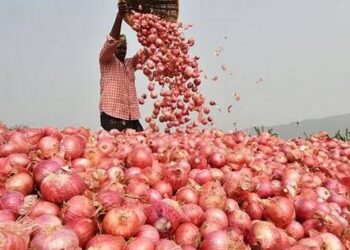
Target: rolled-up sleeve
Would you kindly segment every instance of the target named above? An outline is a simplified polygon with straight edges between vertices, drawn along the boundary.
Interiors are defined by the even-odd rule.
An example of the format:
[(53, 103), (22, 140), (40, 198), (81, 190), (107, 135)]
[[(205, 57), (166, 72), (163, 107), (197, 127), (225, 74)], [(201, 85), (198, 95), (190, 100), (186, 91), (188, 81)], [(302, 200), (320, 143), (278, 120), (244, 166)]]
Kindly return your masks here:
[(103, 47), (101, 50), (99, 58), (101, 64), (103, 64), (108, 63), (111, 59), (115, 51), (116, 47), (118, 43), (118, 40), (115, 39), (109, 35), (108, 35), (105, 42)]

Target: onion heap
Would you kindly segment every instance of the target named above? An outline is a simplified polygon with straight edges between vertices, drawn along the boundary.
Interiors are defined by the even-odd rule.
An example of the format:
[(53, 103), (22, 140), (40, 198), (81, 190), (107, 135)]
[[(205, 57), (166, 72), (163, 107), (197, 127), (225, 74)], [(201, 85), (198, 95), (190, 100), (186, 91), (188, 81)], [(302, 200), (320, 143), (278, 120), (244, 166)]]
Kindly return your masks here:
[(129, 130), (123, 133), (101, 131), (93, 132), (84, 128), (67, 128), (60, 130), (53, 128), (43, 128), (9, 129), (3, 124), (0, 131), (0, 171), (2, 180), (0, 198), (0, 249), (167, 249), (290, 249), (346, 249), (350, 247), (349, 223), (350, 219), (350, 143), (330, 137), (323, 131), (307, 139), (297, 138), (286, 140), (264, 132), (257, 136), (249, 136), (242, 131), (232, 131), (224, 132), (218, 129), (202, 129), (194, 128), (188, 131), (170, 133), (156, 132), (150, 129), (140, 132)]

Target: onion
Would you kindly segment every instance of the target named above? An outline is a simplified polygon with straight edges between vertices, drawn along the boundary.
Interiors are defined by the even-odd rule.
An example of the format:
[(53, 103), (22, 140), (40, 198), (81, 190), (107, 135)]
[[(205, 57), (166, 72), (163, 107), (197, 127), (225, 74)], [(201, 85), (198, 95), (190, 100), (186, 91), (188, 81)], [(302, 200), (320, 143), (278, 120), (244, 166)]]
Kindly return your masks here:
[(260, 249), (269, 250), (280, 249), (281, 243), (282, 243), (282, 239), (279, 231), (278, 230), (272, 223), (263, 221), (260, 221), (256, 220), (258, 221), (253, 221), (253, 222), (252, 226), (248, 232), (247, 237), (247, 241), (250, 246), (253, 249)]
[(59, 141), (56, 137), (50, 136), (45, 136), (39, 141), (38, 146), (39, 151), (40, 149), (40, 154), (41, 158), (45, 158), (47, 159), (52, 157), (56, 155), (59, 151)]
[(223, 228), (228, 226), (228, 219), (224, 211), (220, 209), (216, 208), (210, 208), (206, 210), (204, 214), (206, 220), (210, 220), (218, 222)]
[(209, 170), (207, 169), (202, 169), (204, 170), (200, 170), (195, 177), (195, 181), (199, 184), (201, 184), (201, 185), (206, 183), (212, 180), (212, 176)]
[(13, 222), (17, 220), (16, 219), (15, 215), (11, 212), (7, 210), (0, 210), (0, 221), (1, 225), (3, 223)]
[(168, 249), (175, 250), (179, 250), (183, 249), (174, 242), (175, 241), (165, 239), (161, 239), (157, 244), (155, 250), (170, 250)]
[(155, 244), (159, 241), (160, 237), (158, 232), (157, 229), (149, 225), (143, 225), (139, 227), (139, 230), (137, 234), (137, 237), (143, 237), (147, 238), (153, 242)]
[(154, 244), (150, 239), (143, 237), (138, 237), (134, 239), (133, 239), (126, 244), (125, 250), (134, 250), (138, 249), (147, 250), (154, 250)]
[(258, 202), (256, 201), (255, 201), (247, 203), (244, 207), (245, 212), (249, 215), (252, 220), (261, 220), (263, 216), (263, 213), (264, 209), (262, 205)]
[(24, 173), (19, 173), (13, 176), (9, 179), (8, 180), (5, 185), (6, 189), (10, 191), (18, 191), (24, 194), (24, 195), (28, 195), (32, 193), (34, 187), (34, 183), (33, 179), (30, 174), (23, 172)]
[(16, 234), (12, 232), (9, 232), (2, 230), (0, 232), (1, 245), (1, 249), (6, 250), (23, 250), (27, 249), (27, 243), (25, 239), (19, 235)]
[(238, 240), (234, 240), (230, 239), (229, 234), (225, 231), (216, 231), (207, 235), (202, 242), (201, 245), (200, 249), (205, 250), (209, 250), (214, 249), (219, 250), (236, 249), (240, 249), (245, 250), (246, 248), (245, 244), (242, 241)]
[(344, 249), (342, 244), (339, 238), (338, 238), (334, 235), (330, 233), (323, 233), (317, 236), (320, 238), (321, 238), (322, 242), (323, 242), (322, 247), (325, 249), (339, 250), (343, 250)]
[(126, 239), (127, 239), (137, 234), (138, 231), (139, 221), (137, 216), (136, 213), (130, 210), (121, 208), (114, 208), (107, 213), (104, 218), (103, 221), (102, 225), (103, 231), (114, 236), (122, 236)]
[(113, 191), (105, 190), (101, 190), (97, 195), (97, 200), (101, 205), (103, 208), (105, 212), (107, 212), (113, 209), (118, 207), (122, 204), (123, 200), (120, 194), (120, 193)]
[(15, 191), (10, 191), (3, 194), (0, 199), (0, 205), (2, 209), (7, 210), (15, 214), (16, 216), (19, 212), (20, 207), (21, 208), (24, 203), (24, 196), (22, 193)]
[(79, 195), (75, 196), (70, 199), (63, 205), (62, 216), (66, 224), (67, 223), (82, 218), (91, 218), (95, 215), (96, 211), (95, 207), (93, 205), (92, 201), (85, 197), (85, 196), (84, 196)]
[(187, 184), (189, 175), (189, 171), (188, 170), (182, 167), (178, 164), (169, 164), (169, 165), (165, 167), (163, 175), (164, 175), (165, 181), (169, 183), (171, 186), (173, 191), (176, 191)]
[(297, 218), (302, 221), (313, 218), (314, 215), (316, 210), (317, 205), (316, 201), (308, 199), (301, 199), (295, 203), (295, 209)]
[(75, 174), (70, 174), (62, 172), (52, 173), (44, 178), (40, 186), (40, 191), (44, 199), (48, 201), (53, 203), (60, 204), (63, 202), (68, 200), (76, 195), (82, 194), (85, 190), (85, 185), (83, 181), (79, 175)]
[(152, 165), (153, 159), (152, 155), (152, 151), (149, 148), (145, 147), (139, 147), (134, 149), (128, 154), (127, 161), (128, 165), (132, 167), (137, 167), (142, 169), (153, 166)]
[(186, 222), (190, 222), (197, 226), (200, 226), (204, 220), (205, 219), (204, 212), (202, 208), (196, 204), (186, 204), (182, 206), (183, 218), (184, 221)]
[(226, 204), (225, 211), (227, 212), (231, 212), (237, 209), (239, 209), (239, 206), (237, 202), (233, 199), (228, 199), (226, 200)]
[(180, 218), (181, 218), (179, 213), (176, 209), (176, 208), (169, 204), (164, 202), (159, 202), (161, 203), (154, 203), (150, 209), (149, 214), (147, 219), (147, 223), (155, 227), (158, 231), (161, 237), (165, 237), (174, 233), (177, 228), (179, 224)]
[(184, 187), (183, 187), (178, 190), (177, 189), (176, 196), (176, 200), (183, 203), (187, 204), (192, 203), (198, 203), (198, 195), (196, 191), (192, 188), (188, 186)]
[(34, 179), (36, 184), (40, 186), (40, 183), (41, 185), (43, 179), (50, 174), (61, 169), (62, 167), (63, 166), (56, 161), (54, 160), (42, 160), (34, 167), (33, 172)]
[(157, 183), (153, 186), (153, 190), (154, 189), (159, 192), (162, 196), (163, 197), (171, 197), (173, 192), (172, 187), (170, 184), (164, 181), (161, 181)]
[(192, 169), (205, 169), (207, 166), (207, 159), (202, 155), (195, 155), (195, 156), (191, 158), (190, 162)]
[(42, 231), (35, 235), (30, 244), (30, 248), (40, 250), (53, 249), (75, 249), (79, 247), (79, 240), (77, 236), (74, 232), (74, 231), (65, 227), (58, 227), (48, 231)]
[(277, 196), (264, 203), (266, 204), (265, 205), (264, 210), (264, 217), (270, 220), (278, 227), (284, 228), (285, 227), (289, 224), (290, 224), (293, 219), (295, 214), (294, 207), (292, 203), (289, 199), (284, 197)]
[(145, 200), (149, 199), (148, 198), (149, 190), (150, 189), (148, 185), (142, 182), (136, 181), (137, 180), (133, 181), (133, 180), (129, 182), (126, 188), (126, 190), (127, 192), (137, 196), (142, 199)]
[(305, 233), (304, 230), (303, 226), (300, 223), (296, 221), (292, 221), (286, 228), (286, 232), (289, 236), (294, 238), (294, 239), (298, 240), (303, 238)]
[(251, 219), (248, 214), (240, 210), (235, 210), (227, 214), (229, 225), (231, 227), (236, 228), (240, 230), (244, 235), (248, 229), (249, 230), (251, 226)]
[(162, 200), (162, 196), (157, 190), (153, 189), (149, 189), (148, 196), (148, 200), (150, 203), (154, 203), (159, 202)]
[(226, 159), (225, 155), (222, 154), (218, 152), (215, 152), (211, 154), (208, 159), (210, 165), (214, 168), (219, 168), (223, 167), (226, 163)]
[(84, 152), (85, 148), (85, 143), (83, 138), (77, 135), (68, 135), (70, 136), (66, 136), (62, 139), (61, 146), (63, 150), (64, 154), (64, 158), (67, 160), (73, 160), (82, 156)]
[(196, 248), (198, 247), (201, 240), (201, 236), (199, 230), (197, 226), (191, 223), (182, 223), (177, 229), (175, 233), (175, 242), (180, 245), (183, 246), (187, 245)]
[(199, 197), (199, 199), (198, 203), (203, 209), (214, 208), (225, 209), (226, 203), (226, 194), (224, 189), (217, 183), (209, 182), (204, 185), (203, 184), (203, 189)]
[(208, 220), (203, 222), (200, 228), (200, 232), (202, 236), (202, 237), (206, 237), (209, 234), (213, 232), (218, 231), (223, 229), (222, 225), (217, 222), (217, 221)]
[(40, 200), (36, 202), (36, 203), (33, 207), (28, 215), (29, 217), (34, 219), (35, 218), (45, 214), (48, 215), (59, 216), (61, 211), (59, 207), (55, 204), (50, 202)]
[(95, 221), (91, 219), (87, 218), (78, 218), (80, 219), (73, 220), (66, 223), (66, 226), (72, 229), (78, 237), (79, 239), (79, 246), (81, 247), (85, 247), (85, 246), (90, 239), (97, 233), (97, 225)]
[(59, 226), (62, 226), (62, 222), (61, 221), (58, 217), (51, 215), (44, 214), (34, 219), (33, 224), (34, 226), (38, 228), (38, 229), (34, 231), (35, 235), (40, 232), (43, 232), (51, 230)]
[(91, 249), (102, 250), (123, 250), (126, 245), (126, 243), (123, 237), (119, 236), (115, 237), (110, 235), (101, 234), (96, 236), (89, 240), (89, 241), (86, 246), (86, 249), (93, 250)]

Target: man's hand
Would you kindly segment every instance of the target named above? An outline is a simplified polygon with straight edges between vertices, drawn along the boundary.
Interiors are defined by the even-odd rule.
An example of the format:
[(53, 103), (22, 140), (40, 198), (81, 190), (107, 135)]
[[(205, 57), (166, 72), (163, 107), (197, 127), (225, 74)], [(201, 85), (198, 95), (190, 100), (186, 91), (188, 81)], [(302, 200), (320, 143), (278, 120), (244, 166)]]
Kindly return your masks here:
[(129, 9), (126, 1), (120, 1), (118, 4), (118, 16), (122, 17), (123, 19), (127, 13), (128, 13)]

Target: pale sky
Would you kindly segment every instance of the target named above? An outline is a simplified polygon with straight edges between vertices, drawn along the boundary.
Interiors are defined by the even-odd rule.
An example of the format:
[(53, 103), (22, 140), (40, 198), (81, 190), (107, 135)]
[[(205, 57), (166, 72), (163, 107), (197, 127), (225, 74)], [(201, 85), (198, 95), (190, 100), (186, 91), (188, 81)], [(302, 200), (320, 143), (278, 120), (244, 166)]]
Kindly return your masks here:
[[(201, 91), (209, 100), (214, 99), (224, 111), (214, 110), (215, 126), (225, 130), (232, 129), (234, 120), (240, 128), (262, 125), (266, 126), (287, 123), (310, 118), (320, 118), (328, 116), (349, 113), (350, 101), (350, 0), (224, 0), (220, 1), (208, 0), (180, 0), (180, 21), (186, 24), (194, 24), (193, 28), (186, 32), (186, 38), (195, 37), (196, 43), (190, 53), (201, 57), (200, 66), (208, 77), (218, 76), (218, 81), (205, 80), (201, 86)], [(19, 125), (27, 125), (33, 127), (41, 127), (49, 125), (62, 128), (69, 126), (84, 126), (95, 130), (99, 129), (99, 73), (98, 56), (106, 35), (111, 29), (117, 9), (116, 0), (0, 0), (0, 120), (10, 126)], [(140, 48), (134, 32), (125, 23), (122, 30), (128, 37), (129, 57)], [(139, 96), (146, 91), (147, 81), (142, 74), (138, 72), (136, 85)], [(151, 105), (149, 101), (141, 110), (143, 118), (151, 113)], [(232, 96), (235, 91), (242, 98), (237, 104)], [(223, 49), (219, 57), (213, 54), (221, 45)], [(232, 114), (227, 113), (226, 108), (233, 103)], [(225, 65), (227, 71), (223, 72), (220, 65)], [(262, 77), (262, 82), (256, 83)]]

